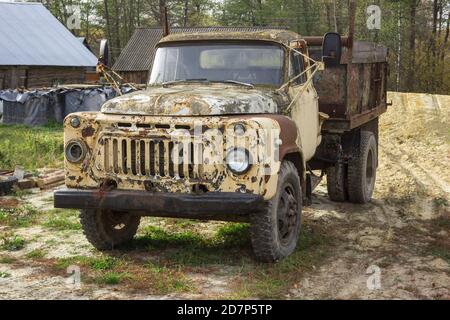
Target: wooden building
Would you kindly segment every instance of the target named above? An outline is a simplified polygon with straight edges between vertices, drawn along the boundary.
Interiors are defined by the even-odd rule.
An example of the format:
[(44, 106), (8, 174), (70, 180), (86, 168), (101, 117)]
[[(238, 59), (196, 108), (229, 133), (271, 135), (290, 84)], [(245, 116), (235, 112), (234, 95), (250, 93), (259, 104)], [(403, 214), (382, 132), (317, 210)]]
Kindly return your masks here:
[[(113, 70), (122, 76), (126, 82), (140, 84), (147, 84), (149, 77), (149, 73), (152, 68), (156, 49), (155, 48), (163, 36), (162, 28), (137, 28), (131, 39), (123, 50), (113, 66)], [(190, 28), (171, 28), (171, 33), (199, 33), (204, 32), (243, 31), (255, 31), (267, 29), (287, 29), (282, 27), (194, 27)]]
[(94, 72), (98, 60), (92, 52), (67, 29), (40, 3), (18, 3), (0, 2), (0, 89), (31, 88), (49, 87), (58, 84), (76, 84), (85, 82), (86, 74)]

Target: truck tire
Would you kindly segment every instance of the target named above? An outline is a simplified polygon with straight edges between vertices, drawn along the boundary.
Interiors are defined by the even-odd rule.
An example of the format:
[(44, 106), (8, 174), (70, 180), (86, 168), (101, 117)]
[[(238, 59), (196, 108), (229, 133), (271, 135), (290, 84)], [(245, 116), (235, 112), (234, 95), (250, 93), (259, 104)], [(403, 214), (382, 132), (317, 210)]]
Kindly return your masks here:
[(344, 202), (348, 200), (347, 187), (347, 181), (346, 166), (338, 163), (334, 166), (330, 167), (326, 170), (327, 180), (327, 188), (329, 197), (331, 201), (338, 202)]
[(375, 185), (377, 165), (378, 167), (377, 142), (374, 133), (367, 131), (361, 131), (361, 139), (359, 147), (353, 149), (353, 153), (348, 165), (348, 193), (350, 202), (362, 204), (368, 203), (372, 198)]
[(101, 251), (112, 250), (119, 246), (131, 241), (136, 233), (140, 223), (140, 217), (132, 215), (128, 213), (115, 212), (111, 210), (81, 210), (80, 215), (81, 222), (84, 233), (89, 242), (96, 248)]
[(276, 262), (292, 254), (296, 248), (299, 237), (301, 222), (302, 200), (302, 193), (301, 184), (297, 169), (292, 162), (284, 161), (282, 164), (278, 179), (277, 194), (268, 202), (267, 206), (263, 212), (257, 213), (251, 215), (251, 225), (250, 229), (252, 246), (257, 259), (264, 262)]

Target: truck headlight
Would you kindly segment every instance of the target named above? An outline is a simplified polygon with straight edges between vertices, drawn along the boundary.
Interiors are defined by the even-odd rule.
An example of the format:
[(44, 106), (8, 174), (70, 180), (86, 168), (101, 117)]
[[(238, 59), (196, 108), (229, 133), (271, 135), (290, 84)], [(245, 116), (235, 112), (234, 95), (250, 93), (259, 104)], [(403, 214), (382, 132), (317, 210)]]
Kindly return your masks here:
[(251, 166), (250, 159), (250, 155), (248, 150), (241, 148), (233, 148), (228, 151), (226, 158), (226, 163), (228, 167), (233, 173), (238, 174), (242, 174), (247, 173)]
[(65, 150), (65, 155), (67, 160), (72, 163), (78, 163), (80, 162), (85, 158), (86, 154), (86, 147), (84, 143), (81, 141), (75, 140), (68, 143)]

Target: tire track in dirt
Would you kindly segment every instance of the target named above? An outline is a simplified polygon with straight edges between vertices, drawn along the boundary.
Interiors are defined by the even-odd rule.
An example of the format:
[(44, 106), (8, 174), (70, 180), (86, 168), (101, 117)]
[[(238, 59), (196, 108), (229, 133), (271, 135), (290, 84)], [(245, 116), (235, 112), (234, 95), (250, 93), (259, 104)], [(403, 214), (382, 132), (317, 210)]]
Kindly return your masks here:
[[(380, 167), (378, 173), (375, 199), (368, 205), (359, 205), (334, 203), (327, 199), (326, 189), (322, 186), (316, 192), (315, 203), (309, 211), (308, 218), (328, 226), (328, 233), (336, 238), (332, 249), (333, 255), (314, 271), (308, 274), (290, 290), (288, 297), (298, 299), (330, 298), (335, 299), (450, 299), (450, 265), (448, 261), (433, 255), (430, 248), (439, 237), (448, 238), (449, 234), (445, 227), (434, 227), (433, 220), (441, 216), (442, 211), (435, 207), (435, 199), (449, 199), (448, 168), (444, 163), (448, 157), (444, 152), (449, 148), (441, 134), (446, 134), (439, 128), (447, 116), (449, 106), (438, 103), (450, 97), (440, 97), (405, 94), (394, 94), (394, 100), (400, 100), (399, 104), (389, 109), (388, 113), (382, 117), (380, 136)], [(366, 285), (369, 275), (365, 272), (370, 265), (379, 266), (381, 273), (381, 290), (369, 290)], [(430, 105), (423, 103), (430, 100)]]
[[(435, 193), (434, 189), (436, 186), (448, 196), (450, 193), (450, 187), (444, 180), (439, 178), (436, 174), (426, 169), (414, 160), (413, 156), (407, 152), (404, 148), (390, 144), (385, 146), (382, 150), (390, 159), (396, 165), (400, 168), (407, 174), (415, 179), (416, 183), (418, 184), (431, 193)], [(409, 161), (401, 161), (401, 159), (406, 156)], [(400, 152), (393, 151), (398, 149)], [(392, 151), (386, 151), (388, 150), (394, 150)]]

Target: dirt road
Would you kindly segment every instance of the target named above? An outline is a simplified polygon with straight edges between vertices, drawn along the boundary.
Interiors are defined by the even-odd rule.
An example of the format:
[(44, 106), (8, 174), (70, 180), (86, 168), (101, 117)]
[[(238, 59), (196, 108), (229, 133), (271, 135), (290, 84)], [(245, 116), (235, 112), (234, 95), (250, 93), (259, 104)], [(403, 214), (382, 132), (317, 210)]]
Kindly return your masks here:
[[(328, 201), (324, 183), (315, 192), (313, 206), (304, 209), (302, 240), (299, 250), (290, 258), (276, 265), (255, 264), (252, 257), (247, 226), (223, 223), (202, 223), (169, 219), (147, 219), (142, 223), (138, 237), (130, 248), (104, 255), (93, 250), (82, 235), (75, 212), (55, 212), (51, 210), (51, 193), (26, 195), (21, 201), (30, 203), (39, 210), (24, 209), (22, 213), (14, 211), (25, 223), (12, 223), (0, 225), (0, 238), (4, 239), (0, 252), (0, 299), (124, 299), (216, 298), (363, 299), (450, 299), (450, 211), (449, 206), (450, 164), (450, 96), (391, 94), (394, 105), (381, 120), (380, 161), (375, 197), (370, 205), (339, 204)], [(80, 267), (81, 285), (67, 284), (69, 266)]]

